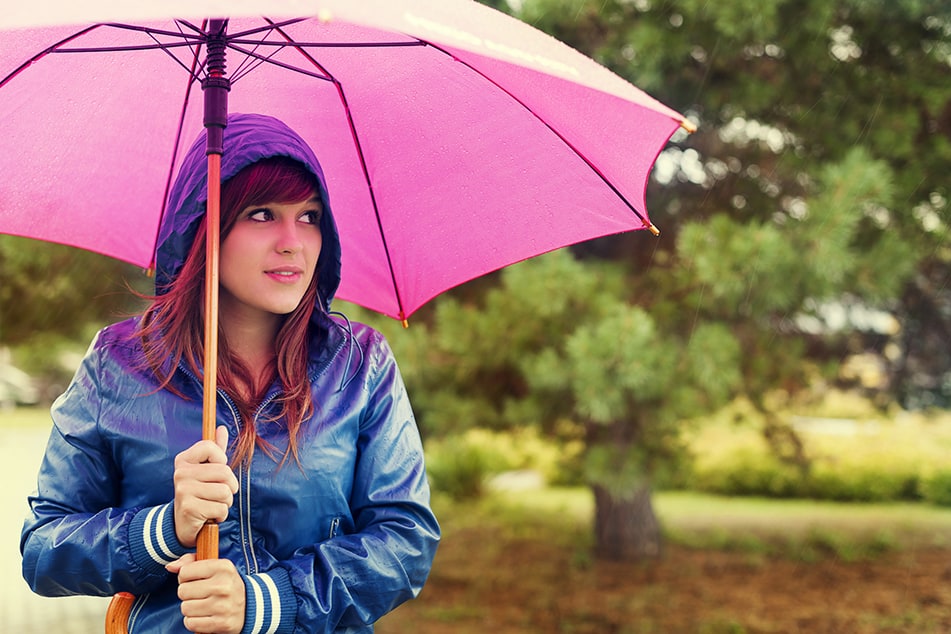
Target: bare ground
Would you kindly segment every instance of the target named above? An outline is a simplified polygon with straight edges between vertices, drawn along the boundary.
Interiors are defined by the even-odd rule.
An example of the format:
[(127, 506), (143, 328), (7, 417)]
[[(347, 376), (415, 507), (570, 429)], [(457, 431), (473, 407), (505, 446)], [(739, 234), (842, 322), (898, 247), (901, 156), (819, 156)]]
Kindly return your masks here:
[(923, 548), (888, 552), (858, 561), (844, 561), (833, 553), (805, 560), (783, 555), (717, 551), (668, 546), (661, 560), (643, 565), (591, 560), (583, 546), (574, 546), (542, 534), (520, 536), (500, 534), (496, 526), (469, 527), (446, 536), (429, 581), (420, 598), (396, 610), (377, 625), (379, 634), (495, 633), (502, 634), (531, 632), (592, 634), (665, 633), (783, 633), (838, 634), (951, 632), (951, 550)]

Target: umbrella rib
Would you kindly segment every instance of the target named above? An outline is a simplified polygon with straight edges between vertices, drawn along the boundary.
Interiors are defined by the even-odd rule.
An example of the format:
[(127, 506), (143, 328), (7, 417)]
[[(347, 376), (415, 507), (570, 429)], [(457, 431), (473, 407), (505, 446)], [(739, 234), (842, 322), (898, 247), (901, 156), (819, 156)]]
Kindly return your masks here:
[(2, 87), (24, 70), (32, 65), (40, 59), (51, 53), (57, 52), (58, 47), (68, 43), (96, 29), (101, 25), (97, 24), (85, 28), (37, 53), (29, 58), (0, 81), (0, 87)]
[[(195, 69), (196, 64), (195, 63), (200, 45), (200, 43), (198, 48), (194, 48), (189, 44), (189, 50), (192, 51), (193, 57), (192, 68), (190, 69), (175, 55), (167, 48), (163, 46), (163, 51), (170, 57), (194, 79), (198, 79)], [(150, 32), (148, 34), (156, 43), (160, 43), (154, 34)]]
[[(158, 233), (167, 210), (168, 198), (174, 174), (174, 170), (181, 144), (186, 114), (193, 86), (198, 79), (197, 67), (202, 66), (200, 58), (200, 45), (193, 49), (192, 65), (191, 69), (186, 68), (189, 78), (186, 87), (185, 94), (180, 112), (179, 119), (172, 150), (171, 160), (169, 161), (164, 193), (160, 202), (160, 210), (159, 221), (156, 226), (156, 234), (152, 244), (157, 244)], [(154, 251), (153, 251), (151, 268), (154, 269), (156, 264)]]
[[(261, 65), (265, 63), (265, 60), (258, 57), (253, 57), (243, 50), (237, 47), (229, 47), (233, 50), (244, 54), (244, 58), (234, 70), (231, 74), (231, 81), (232, 85), (244, 76), (250, 73)], [(250, 50), (256, 53), (257, 45)], [(271, 56), (277, 52), (275, 51)]]
[(280, 66), (279, 62), (274, 62), (272, 58), (282, 49), (277, 47), (268, 54), (259, 54), (257, 51), (261, 44), (259, 41), (253, 48), (249, 50), (229, 44), (229, 48), (243, 54), (244, 58), (232, 74), (231, 78), (232, 84), (256, 69), (260, 66), (266, 63), (273, 63)]
[(191, 40), (196, 42), (200, 42), (206, 40), (206, 34), (199, 28), (183, 20), (175, 20), (176, 24), (180, 25), (186, 25), (196, 33), (187, 35), (183, 30), (175, 31), (171, 31), (143, 26), (118, 23), (104, 23), (100, 26), (105, 26), (118, 29), (152, 34), (165, 36), (177, 39)]
[(559, 132), (520, 99), (483, 72), (439, 46), (424, 40), (420, 41), (448, 56), (456, 62), (462, 64), (491, 84), (521, 106), (543, 125), (553, 134), (594, 172), (637, 217), (642, 222), (644, 227), (648, 228), (653, 226), (650, 222), (617, 188), (593, 163)]
[(238, 39), (229, 39), (229, 44), (257, 44), (263, 46), (274, 46), (280, 48), (292, 47), (297, 49), (308, 48), (384, 48), (417, 47), (426, 46), (430, 44), (418, 40), (399, 42), (388, 42), (384, 41), (366, 42), (298, 42), (291, 39), (289, 43)]
[[(103, 26), (143, 33), (153, 40), (154, 44), (127, 45), (123, 46), (108, 47), (60, 48), (51, 52), (62, 53), (115, 52), (128, 52), (150, 50), (162, 50), (182, 68), (187, 72), (194, 74), (194, 70), (189, 70), (188, 66), (172, 53), (170, 49), (185, 47), (194, 52), (194, 44), (200, 44), (203, 40), (199, 37), (188, 35), (181, 28), (183, 24), (195, 30), (197, 28), (184, 21), (177, 20), (176, 23), (180, 29), (178, 33), (167, 31), (113, 23), (101, 25)], [(181, 41), (171, 42), (163, 42), (158, 39), (158, 35), (176, 38)], [(197, 74), (192, 76), (198, 78)]]
[[(229, 44), (229, 48), (245, 55), (256, 59), (263, 63), (269, 63), (287, 70), (325, 81), (334, 81), (329, 75), (323, 75), (273, 59), (269, 56), (265, 56), (247, 49)], [(232, 84), (236, 79), (232, 77)], [(244, 75), (247, 75), (247, 70), (245, 70)]]
[(243, 31), (235, 33), (229, 34), (229, 41), (239, 41), (243, 38), (260, 33), (271, 32), (282, 27), (306, 21), (312, 18), (305, 17), (288, 19), (282, 22), (275, 22), (267, 18), (263, 18), (267, 24)]
[(54, 53), (84, 53), (107, 52), (127, 52), (162, 49), (190, 47), (195, 43), (187, 41), (186, 42), (168, 43), (158, 42), (154, 44), (127, 45), (121, 46), (95, 47), (65, 48), (48, 51)]
[(406, 324), (406, 316), (403, 302), (397, 281), (390, 251), (382, 225), (382, 220), (379, 213), (379, 208), (373, 188), (363, 150), (349, 104), (341, 83), (304, 49), (290, 38), (281, 28), (277, 26), (276, 31), (288, 41), (289, 45), (296, 49), (304, 58), (321, 71), (324, 72), (337, 89), (338, 95), (343, 106), (356, 151), (364, 177), (371, 203), (377, 223), (379, 235), (382, 243), (399, 312), (399, 318)]
[[(255, 44), (283, 47), (289, 46), (315, 48), (324, 47), (328, 48), (339, 47), (348, 47), (352, 48), (369, 47), (425, 46), (426, 43), (410, 36), (408, 40), (399, 42), (303, 42), (295, 40), (283, 31), (283, 27), (314, 19), (309, 17), (289, 19), (282, 22), (275, 22), (265, 17), (267, 25), (228, 35), (229, 43), (244, 44)], [(276, 32), (285, 38), (288, 42), (273, 42), (264, 40), (244, 39), (249, 36), (267, 32)]]

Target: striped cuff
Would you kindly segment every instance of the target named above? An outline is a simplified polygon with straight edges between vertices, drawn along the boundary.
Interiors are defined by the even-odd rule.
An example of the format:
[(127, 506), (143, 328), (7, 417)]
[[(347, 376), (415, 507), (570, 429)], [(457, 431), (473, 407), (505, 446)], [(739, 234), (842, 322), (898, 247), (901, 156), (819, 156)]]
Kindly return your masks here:
[(293, 632), (297, 614), (297, 602), (288, 572), (279, 566), (268, 572), (243, 576), (246, 593), (246, 618), (241, 634), (284, 634)]
[(179, 543), (175, 532), (173, 507), (171, 502), (164, 505), (143, 509), (134, 515), (129, 528), (129, 541), (132, 557), (137, 564), (150, 573), (164, 572), (164, 566), (176, 560), (190, 551)]

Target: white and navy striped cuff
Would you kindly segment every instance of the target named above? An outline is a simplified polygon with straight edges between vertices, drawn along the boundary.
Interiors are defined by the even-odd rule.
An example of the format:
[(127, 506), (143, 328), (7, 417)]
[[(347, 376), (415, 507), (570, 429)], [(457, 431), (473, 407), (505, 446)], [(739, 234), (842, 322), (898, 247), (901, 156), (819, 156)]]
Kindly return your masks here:
[(284, 634), (293, 632), (297, 614), (297, 601), (295, 597), (288, 572), (282, 568), (278, 567), (269, 572), (244, 576), (246, 595), (246, 613), (245, 624), (241, 634)]
[(160, 572), (168, 564), (190, 551), (179, 543), (175, 532), (173, 504), (170, 502), (164, 505), (143, 509), (133, 517), (129, 530), (129, 538), (130, 548), (134, 561), (143, 568), (151, 572)]

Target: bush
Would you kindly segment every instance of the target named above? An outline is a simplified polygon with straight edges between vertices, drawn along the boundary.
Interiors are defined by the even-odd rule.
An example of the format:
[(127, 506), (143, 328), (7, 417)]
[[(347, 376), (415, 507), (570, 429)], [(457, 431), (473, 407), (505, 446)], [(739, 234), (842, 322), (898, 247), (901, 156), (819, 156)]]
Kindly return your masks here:
[(446, 493), (458, 500), (475, 498), (481, 496), (485, 482), (492, 476), (503, 472), (517, 470), (530, 470), (539, 472), (546, 482), (562, 482), (565, 458), (573, 455), (571, 449), (565, 450), (557, 444), (541, 437), (532, 427), (506, 432), (495, 432), (483, 429), (471, 429), (464, 433), (430, 441), (426, 443), (427, 470), (434, 488)]
[(786, 497), (855, 502), (926, 501), (944, 506), (951, 506), (951, 468), (946, 466), (948, 453), (951, 449), (951, 415), (894, 411), (886, 418), (871, 418), (872, 412), (862, 412), (858, 402), (850, 402), (831, 411), (806, 412), (815, 415), (856, 415), (851, 418), (842, 418), (840, 426), (800, 424), (796, 429), (810, 463), (805, 472), (776, 458), (763, 438), (760, 421), (743, 409), (727, 410), (704, 421), (686, 437), (696, 459), (683, 488), (726, 495)]
[(932, 504), (945, 507), (951, 507), (951, 470), (945, 469), (940, 469), (922, 475), (918, 482), (918, 491), (922, 499)]
[(720, 455), (716, 460), (707, 460), (701, 465), (697, 465), (694, 470), (692, 488), (699, 491), (724, 495), (778, 497), (797, 497), (802, 491), (802, 479), (796, 467), (783, 463), (770, 454), (747, 447), (743, 447)]
[(918, 499), (918, 477), (911, 466), (870, 461), (854, 464), (847, 462), (817, 462), (810, 473), (804, 497), (824, 500), (858, 502), (880, 502)]
[(456, 500), (472, 499), (482, 496), (484, 483), (489, 472), (489, 461), (483, 450), (467, 442), (464, 436), (452, 436), (443, 440), (429, 442), (426, 447), (428, 476), (434, 489), (444, 492)]

